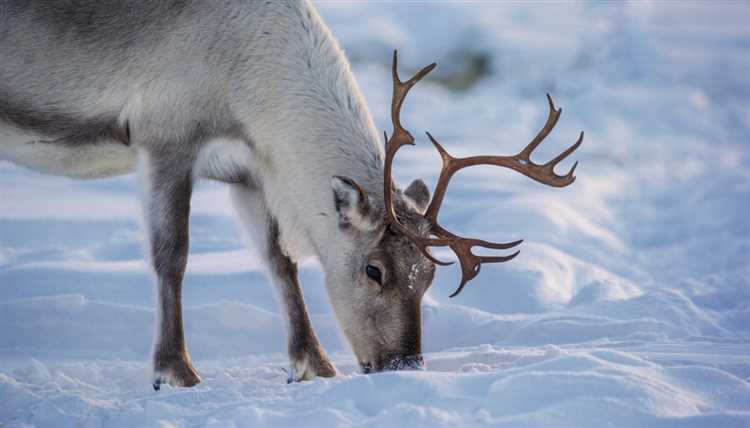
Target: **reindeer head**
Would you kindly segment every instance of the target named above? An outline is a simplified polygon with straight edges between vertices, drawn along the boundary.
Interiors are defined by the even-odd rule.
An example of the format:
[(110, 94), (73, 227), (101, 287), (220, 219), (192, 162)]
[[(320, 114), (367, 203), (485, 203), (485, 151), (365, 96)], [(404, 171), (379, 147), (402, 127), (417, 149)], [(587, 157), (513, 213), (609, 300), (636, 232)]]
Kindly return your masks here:
[(438, 213), (451, 178), (458, 170), (475, 165), (494, 165), (512, 169), (543, 184), (562, 188), (573, 183), (577, 161), (566, 175), (560, 176), (553, 169), (583, 142), (583, 132), (575, 143), (546, 164), (535, 164), (530, 159), (531, 153), (553, 129), (561, 113), (548, 94), (549, 112), (547, 122), (534, 139), (518, 154), (511, 156), (477, 156), (458, 158), (452, 157), (432, 135), (426, 134), (441, 156), (443, 165), (432, 200), (424, 181), (416, 180), (403, 192), (392, 181), (392, 165), (396, 152), (405, 145), (414, 145), (414, 138), (400, 123), (400, 109), (409, 90), (435, 67), (435, 63), (424, 68), (409, 80), (402, 82), (397, 73), (397, 55), (394, 51), (392, 71), (393, 77), (393, 95), (391, 109), (393, 132), (386, 140), (386, 149), (382, 200), (367, 194), (360, 185), (348, 178), (336, 176), (332, 180), (334, 200), (339, 216), (339, 229), (347, 236), (348, 244), (341, 246), (340, 263), (350, 267), (329, 280), (335, 283), (354, 284), (344, 292), (331, 294), (334, 309), (364, 372), (422, 367), (421, 344), (421, 299), (433, 280), (435, 265), (453, 264), (434, 258), (428, 247), (448, 247), (457, 255), (462, 271), (462, 280), (451, 298), (460, 293), (469, 281), (478, 275), (482, 264), (509, 261), (518, 255), (519, 251), (503, 256), (478, 256), (471, 249), (477, 247), (500, 250), (516, 247), (522, 240), (506, 243), (497, 243), (455, 235), (438, 224)]

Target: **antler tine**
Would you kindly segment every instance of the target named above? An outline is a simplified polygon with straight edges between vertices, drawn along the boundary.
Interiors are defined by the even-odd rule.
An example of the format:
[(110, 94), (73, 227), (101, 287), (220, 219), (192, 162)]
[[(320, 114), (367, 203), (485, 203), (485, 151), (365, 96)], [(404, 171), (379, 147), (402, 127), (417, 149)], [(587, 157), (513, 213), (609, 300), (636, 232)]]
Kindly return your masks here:
[(550, 95), (546, 94), (549, 106), (549, 112), (547, 120), (543, 127), (534, 138), (516, 157), (519, 159), (530, 162), (530, 155), (536, 148), (548, 135), (555, 126), (562, 112), (562, 109), (556, 109), (553, 101)]
[(406, 96), (411, 88), (431, 71), (435, 68), (437, 64), (433, 63), (423, 68), (406, 82), (402, 82), (399, 77), (397, 67), (398, 63), (397, 54), (397, 50), (394, 49), (392, 66), (393, 94), (391, 112), (391, 117), (394, 129), (391, 140), (398, 141), (400, 145), (413, 144), (413, 138), (409, 132), (401, 125), (400, 118), (400, 111)]
[(410, 238), (423, 254), (430, 260), (439, 265), (449, 265), (453, 262), (445, 262), (437, 259), (427, 250), (427, 246), (447, 246), (448, 242), (443, 239), (436, 239), (424, 238), (414, 233), (401, 224), (396, 215), (392, 198), (392, 165), (396, 153), (403, 145), (413, 145), (413, 136), (400, 124), (400, 110), (404, 100), (410, 89), (436, 66), (436, 62), (426, 66), (406, 82), (400, 80), (397, 69), (397, 51), (394, 51), (392, 68), (393, 86), (393, 95), (391, 107), (391, 116), (394, 130), (389, 140), (384, 132), (386, 140), (386, 150), (384, 166), (384, 203), (387, 217), (390, 224), (401, 233)]
[(433, 229), (436, 235), (449, 238), (451, 242), (449, 245), (459, 259), (462, 271), (462, 281), (458, 288), (450, 297), (453, 297), (461, 292), (466, 284), (478, 274), (482, 264), (487, 263), (497, 263), (510, 261), (518, 255), (521, 251), (517, 251), (507, 256), (477, 256), (470, 250), (474, 247), (481, 247), (491, 249), (509, 249), (521, 244), (524, 240), (519, 240), (508, 243), (494, 243), (478, 239), (466, 238), (456, 235), (446, 230), (436, 223), (433, 223)]
[[(582, 144), (584, 136), (584, 132), (582, 130), (579, 137), (575, 143), (569, 147), (563, 152), (545, 164), (544, 165), (545, 168), (548, 168), (553, 172), (554, 167), (574, 151)], [(574, 178), (572, 175), (578, 163), (577, 160), (569, 172), (565, 177), (569, 177)]]
[(480, 239), (468, 238), (462, 237), (446, 230), (438, 223), (434, 222), (432, 225), (433, 232), (437, 236), (444, 238), (449, 238), (455, 240), (459, 240), (464, 242), (468, 242), (469, 246), (479, 246), (490, 249), (510, 249), (522, 243), (523, 239), (506, 243), (498, 243), (486, 241)]
[(443, 163), (440, 175), (437, 182), (433, 196), (425, 213), (425, 217), (434, 224), (437, 224), (438, 213), (443, 201), (448, 184), (454, 172), (453, 166), (456, 159), (448, 153), (442, 145), (427, 131), (426, 134), (431, 142), (438, 151), (441, 157)]
[(548, 118), (544, 126), (527, 146), (513, 158), (528, 168), (520, 168), (510, 167), (535, 180), (556, 187), (564, 187), (572, 183), (575, 179), (573, 174), (577, 166), (578, 162), (576, 162), (566, 175), (560, 176), (554, 172), (554, 167), (574, 151), (582, 144), (584, 136), (583, 130), (576, 142), (550, 161), (542, 165), (535, 164), (530, 159), (531, 153), (536, 149), (552, 130), (556, 124), (562, 112), (561, 108), (556, 109), (553, 101), (550, 95), (546, 94), (549, 106), (549, 111)]
[[(411, 88), (420, 80), (436, 67), (436, 62), (425, 67), (406, 82), (402, 82), (399, 77), (397, 67), (398, 62), (396, 49), (394, 50), (392, 68), (393, 90), (391, 109), (391, 116), (393, 127), (394, 128), (390, 139), (387, 139), (387, 135), (384, 131), (384, 137), (386, 137), (386, 156), (384, 170), (385, 181), (384, 186), (384, 194), (386, 210), (388, 212), (392, 211), (391, 191), (390, 187), (392, 180), (392, 163), (396, 153), (401, 146), (406, 145), (413, 145), (413, 138), (409, 132), (401, 125), (400, 118), (400, 111), (406, 96)], [(397, 220), (394, 213), (393, 219)]]
[(462, 278), (459, 286), (449, 297), (454, 297), (460, 293), (468, 282), (478, 275), (481, 269), (482, 264), (487, 263), (497, 263), (510, 261), (516, 257), (521, 251), (517, 251), (507, 256), (478, 256), (472, 253), (471, 249), (474, 245), (464, 242), (451, 247), (458, 256), (460, 261), (462, 272)]

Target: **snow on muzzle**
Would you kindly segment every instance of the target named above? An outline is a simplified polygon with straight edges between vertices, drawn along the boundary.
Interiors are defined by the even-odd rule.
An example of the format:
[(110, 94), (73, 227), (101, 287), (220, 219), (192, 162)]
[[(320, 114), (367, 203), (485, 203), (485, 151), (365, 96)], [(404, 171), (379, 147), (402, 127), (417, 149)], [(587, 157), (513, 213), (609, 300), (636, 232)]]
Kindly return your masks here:
[(386, 371), (411, 370), (425, 370), (424, 358), (420, 355), (410, 355), (408, 356), (400, 356), (387, 358), (376, 364), (369, 362), (360, 362), (360, 368), (364, 374)]

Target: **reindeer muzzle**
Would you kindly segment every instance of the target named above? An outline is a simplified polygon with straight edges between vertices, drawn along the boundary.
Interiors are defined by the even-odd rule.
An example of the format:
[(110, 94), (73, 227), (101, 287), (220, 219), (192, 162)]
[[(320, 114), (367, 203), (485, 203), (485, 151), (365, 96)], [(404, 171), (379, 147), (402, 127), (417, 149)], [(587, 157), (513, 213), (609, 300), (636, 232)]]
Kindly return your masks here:
[(420, 355), (408, 355), (410, 356), (396, 357), (391, 357), (378, 364), (368, 363), (360, 363), (361, 370), (365, 374), (386, 371), (415, 370), (425, 370), (424, 358)]

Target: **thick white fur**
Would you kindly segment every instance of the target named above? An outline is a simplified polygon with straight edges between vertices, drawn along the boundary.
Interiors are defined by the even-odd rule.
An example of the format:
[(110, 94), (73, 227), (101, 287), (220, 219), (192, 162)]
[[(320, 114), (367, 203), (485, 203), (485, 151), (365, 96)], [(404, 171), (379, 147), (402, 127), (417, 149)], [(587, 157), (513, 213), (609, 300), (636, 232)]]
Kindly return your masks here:
[[(278, 48), (264, 65), (265, 73), (246, 76), (251, 91), (263, 104), (248, 104), (246, 99), (235, 107), (251, 133), (257, 156), (262, 159), (253, 175), (260, 179), (268, 209), (277, 220), (287, 241), (309, 241), (304, 247), (312, 249), (326, 267), (330, 257), (342, 243), (330, 238), (338, 233), (331, 186), (331, 176), (338, 175), (349, 177), (359, 183), (369, 195), (381, 195), (383, 148), (370, 115), (355, 82), (348, 62), (328, 29), (310, 4), (294, 2), (292, 10), (281, 7), (273, 22), (264, 23), (270, 28), (283, 29), (271, 32), (270, 38), (279, 37)], [(278, 41), (268, 40), (268, 46), (274, 46)]]
[(199, 152), (193, 168), (193, 174), (195, 178), (230, 178), (237, 175), (239, 171), (246, 173), (254, 168), (253, 156), (251, 151), (245, 142), (237, 139), (225, 138), (215, 138), (204, 145)]
[(136, 154), (134, 149), (119, 142), (104, 142), (94, 145), (90, 144), (72, 147), (46, 142), (45, 138), (9, 127), (0, 127), (0, 157), (0, 161), (6, 160), (40, 172), (83, 179), (106, 177), (131, 172), (136, 164)]

